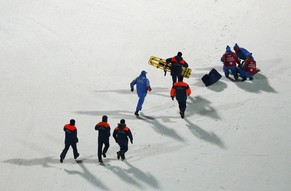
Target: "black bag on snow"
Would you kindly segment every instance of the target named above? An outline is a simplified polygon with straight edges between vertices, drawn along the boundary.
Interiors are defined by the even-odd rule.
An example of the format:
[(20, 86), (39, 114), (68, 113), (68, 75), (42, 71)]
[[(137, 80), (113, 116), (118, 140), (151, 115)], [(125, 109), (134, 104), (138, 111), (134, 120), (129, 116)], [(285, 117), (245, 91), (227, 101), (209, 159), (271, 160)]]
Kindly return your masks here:
[(208, 73), (210, 74), (206, 74), (201, 78), (203, 82), (206, 85), (204, 86), (209, 86), (217, 82), (222, 77), (214, 68)]

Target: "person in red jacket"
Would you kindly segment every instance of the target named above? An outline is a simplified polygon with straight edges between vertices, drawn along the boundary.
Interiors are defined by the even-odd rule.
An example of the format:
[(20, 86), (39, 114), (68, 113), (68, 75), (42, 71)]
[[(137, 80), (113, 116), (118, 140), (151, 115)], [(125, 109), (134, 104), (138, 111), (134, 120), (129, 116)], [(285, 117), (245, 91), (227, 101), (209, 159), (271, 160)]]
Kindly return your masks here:
[(233, 76), (236, 81), (238, 79), (237, 70), (236, 64), (239, 63), (238, 60), (238, 59), (235, 53), (231, 51), (230, 47), (228, 45), (226, 48), (226, 51), (221, 58), (221, 63), (222, 61), (224, 65), (223, 68), (224, 72), (226, 77), (230, 79), (229, 76), (229, 72), (230, 70)]
[[(110, 129), (110, 125), (106, 122), (108, 121), (108, 117), (105, 115), (103, 116), (102, 117), (102, 121), (98, 123), (95, 127), (95, 130), (99, 131), (98, 132), (98, 151), (97, 153), (99, 162), (102, 163), (103, 163), (102, 156), (102, 154), (105, 159), (106, 157), (106, 152), (108, 151), (110, 144), (109, 146)], [(104, 148), (102, 151), (103, 145), (104, 143)]]
[(63, 129), (65, 132), (65, 147), (62, 152), (60, 156), (60, 162), (63, 163), (63, 159), (64, 160), (68, 150), (69, 150), (70, 145), (71, 146), (73, 150), (74, 159), (76, 159), (80, 156), (79, 155), (77, 148), (77, 145), (76, 145), (78, 142), (77, 133), (77, 129), (75, 125), (75, 120), (73, 119), (71, 119), (69, 124), (66, 124)]
[(184, 82), (183, 81), (183, 77), (181, 76), (178, 77), (178, 82), (175, 83), (172, 88), (170, 92), (170, 95), (173, 101), (175, 96), (177, 101), (178, 101), (181, 118), (184, 118), (184, 114), (186, 109), (186, 105), (187, 95), (188, 97), (191, 93), (191, 90), (188, 84)]
[(254, 59), (252, 55), (252, 53), (249, 53), (246, 57), (246, 59), (242, 67), (242, 68), (239, 69), (240, 76), (242, 77), (242, 81), (245, 81), (248, 77), (251, 80), (253, 80), (253, 76), (257, 73), (256, 65), (256, 61)]
[(173, 84), (177, 82), (177, 78), (182, 75), (182, 67), (183, 67), (187, 68), (188, 66), (187, 62), (182, 58), (182, 53), (180, 52), (178, 52), (176, 56), (166, 59), (166, 67), (170, 62), (171, 64), (171, 73)]

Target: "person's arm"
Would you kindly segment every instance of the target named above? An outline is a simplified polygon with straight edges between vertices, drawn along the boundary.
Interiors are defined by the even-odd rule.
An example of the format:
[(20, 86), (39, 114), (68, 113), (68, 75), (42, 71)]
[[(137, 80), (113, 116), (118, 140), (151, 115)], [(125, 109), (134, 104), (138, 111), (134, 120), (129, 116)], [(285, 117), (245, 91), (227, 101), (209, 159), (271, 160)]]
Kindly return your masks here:
[(131, 91), (133, 92), (134, 90), (134, 85), (136, 84), (137, 80), (137, 78), (135, 78), (130, 84)]

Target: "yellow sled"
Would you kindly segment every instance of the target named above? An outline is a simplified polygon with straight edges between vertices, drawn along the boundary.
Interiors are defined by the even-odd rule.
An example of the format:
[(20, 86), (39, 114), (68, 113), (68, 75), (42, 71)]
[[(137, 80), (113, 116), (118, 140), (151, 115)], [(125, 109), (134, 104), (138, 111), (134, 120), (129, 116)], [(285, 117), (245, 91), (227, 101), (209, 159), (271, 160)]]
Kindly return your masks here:
[[(166, 60), (158, 57), (152, 56), (151, 56), (148, 62), (151, 65), (157, 68), (161, 69), (166, 72), (170, 72), (171, 63), (169, 63), (166, 67)], [(189, 78), (191, 74), (192, 70), (189, 68), (182, 67), (182, 75), (187, 78)]]

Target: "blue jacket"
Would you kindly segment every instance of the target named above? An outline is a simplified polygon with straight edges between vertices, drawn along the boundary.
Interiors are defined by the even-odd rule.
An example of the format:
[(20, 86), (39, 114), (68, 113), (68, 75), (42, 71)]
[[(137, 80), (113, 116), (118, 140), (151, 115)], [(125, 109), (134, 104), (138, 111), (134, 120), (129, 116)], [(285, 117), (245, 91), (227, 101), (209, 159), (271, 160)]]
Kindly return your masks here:
[(244, 48), (238, 46), (237, 43), (234, 45), (235, 54), (236, 52), (237, 57), (243, 60), (245, 60), (247, 55), (249, 54), (249, 51)]
[(131, 89), (134, 89), (134, 85), (136, 85), (137, 93), (139, 97), (145, 97), (147, 94), (148, 89), (150, 88), (150, 83), (148, 79), (146, 78), (146, 74), (142, 72), (139, 77), (138, 77), (131, 82), (130, 85)]

